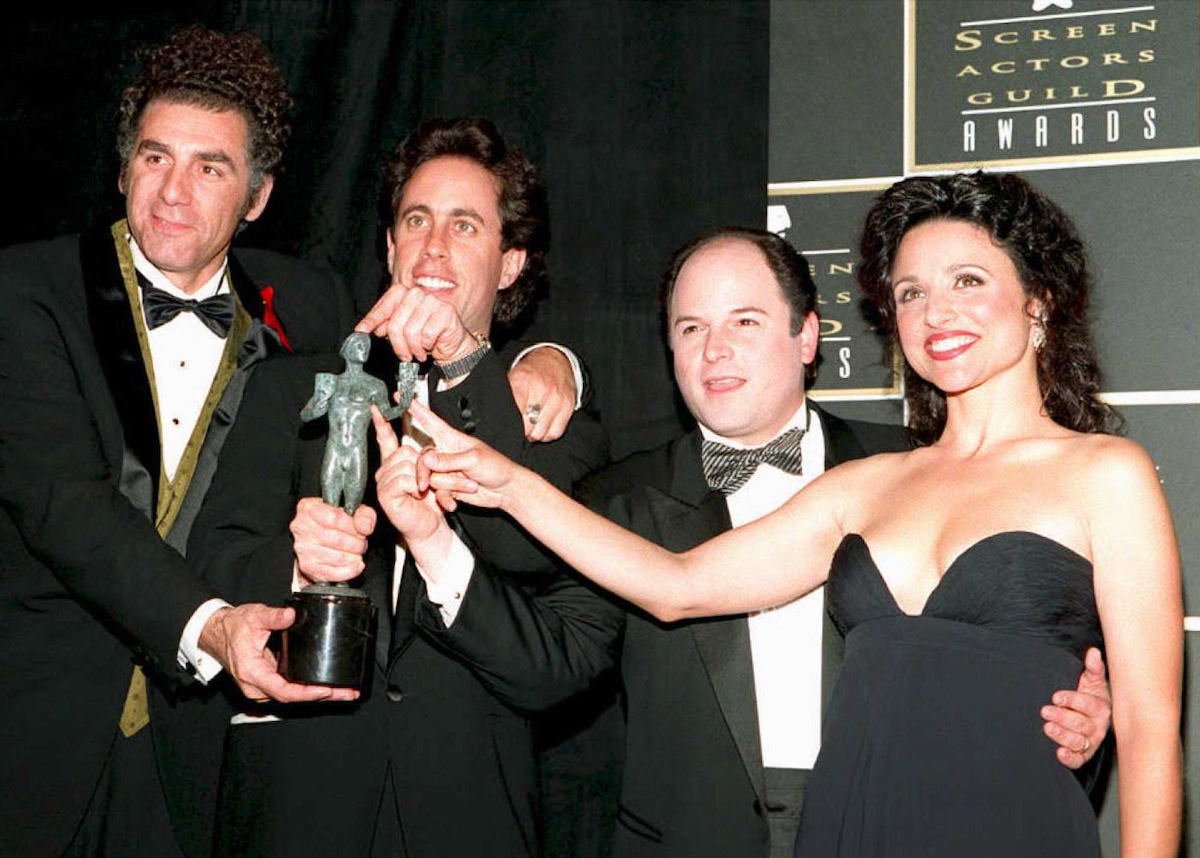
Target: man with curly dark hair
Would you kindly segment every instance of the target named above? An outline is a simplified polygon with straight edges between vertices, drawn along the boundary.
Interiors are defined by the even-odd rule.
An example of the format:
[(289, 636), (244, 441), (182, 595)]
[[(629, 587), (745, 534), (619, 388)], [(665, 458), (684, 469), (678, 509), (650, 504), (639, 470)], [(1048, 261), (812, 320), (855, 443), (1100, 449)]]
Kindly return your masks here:
[(0, 783), (21, 786), (0, 803), (0, 853), (19, 855), (208, 855), (223, 716), (204, 683), (223, 669), (252, 697), (303, 701), (350, 696), (344, 691), (294, 685), (280, 678), (264, 646), (269, 633), (290, 623), (290, 612), (260, 604), (228, 605), (181, 555), (252, 367), (273, 350), (332, 350), (354, 323), (348, 295), (332, 272), (266, 251), (230, 251), (240, 226), (259, 217), (268, 201), (287, 136), (290, 101), (275, 62), (256, 37), (190, 27), (143, 53), (143, 72), (123, 95), (119, 119), (120, 187), (126, 198), (125, 218), (98, 231), (8, 249), (0, 255), (0, 479), (0, 544), (4, 583), (0, 598)]

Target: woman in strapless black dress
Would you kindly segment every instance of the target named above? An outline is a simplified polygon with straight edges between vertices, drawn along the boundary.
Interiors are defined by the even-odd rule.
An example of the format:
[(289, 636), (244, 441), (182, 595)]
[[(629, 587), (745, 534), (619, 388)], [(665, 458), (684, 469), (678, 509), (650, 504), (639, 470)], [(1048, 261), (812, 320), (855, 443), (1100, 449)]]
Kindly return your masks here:
[(1073, 685), (1087, 647), (1103, 643), (1110, 675), (1117, 746), (1123, 856), (1174, 856), (1180, 831), (1182, 609), (1179, 564), (1169, 513), (1152, 463), (1141, 447), (1107, 433), (1114, 417), (1095, 397), (1100, 384), (1087, 324), (1088, 279), (1083, 250), (1069, 218), (1018, 176), (976, 174), (900, 181), (877, 200), (864, 230), (859, 281), (904, 349), (910, 426), (922, 447), (844, 464), (822, 475), (776, 512), (680, 555), (669, 554), (572, 504), (543, 482), (463, 436), (450, 435), (420, 408), (414, 416), (440, 448), (422, 455), (417, 481), (453, 491), (460, 500), (502, 507), (582, 573), (664, 620), (747, 612), (785, 603), (828, 579), (827, 605), (846, 636), (845, 659), (806, 796), (796, 852), (805, 858), (888, 856), (1098, 856), (1096, 822), (1084, 794), (1043, 735), (1037, 708), (1056, 689)]

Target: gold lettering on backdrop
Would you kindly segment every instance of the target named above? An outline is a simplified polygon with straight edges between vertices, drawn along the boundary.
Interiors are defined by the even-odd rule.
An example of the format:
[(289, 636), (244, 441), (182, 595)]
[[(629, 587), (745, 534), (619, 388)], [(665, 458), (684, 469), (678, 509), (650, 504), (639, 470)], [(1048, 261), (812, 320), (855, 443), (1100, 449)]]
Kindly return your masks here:
[(1157, 115), (1155, 107), (1146, 107), (1138, 112), (1125, 108), (1112, 107), (1100, 115), (1074, 112), (1068, 115), (1057, 113), (1023, 113), (996, 117), (994, 124), (990, 120), (982, 125), (972, 118), (962, 122), (962, 150), (964, 154), (975, 153), (982, 142), (1000, 151), (1010, 151), (1021, 142), (1030, 143), (1039, 150), (1054, 144), (1059, 145), (1081, 146), (1090, 139), (1116, 143), (1138, 133), (1134, 128), (1140, 128), (1141, 137), (1152, 141), (1157, 135)]
[(1132, 97), (1144, 91), (1146, 85), (1142, 80), (1128, 79), (1114, 80), (1104, 81), (1104, 87), (1103, 98)]
[[(1011, 74), (1023, 70), (1037, 72), (1044, 72), (1048, 64), (1052, 63), (1059, 68), (1068, 69), (1077, 69), (1086, 67), (1092, 64), (1094, 59), (1086, 55), (1073, 55), (1054, 60), (1047, 58), (1030, 58), (1022, 60), (998, 60), (986, 66), (986, 70), (992, 74), (1003, 75)], [(1132, 64), (1123, 52), (1108, 52), (1101, 55), (1098, 61), (1101, 66)], [(966, 64), (956, 74), (957, 79), (969, 76), (983, 77), (984, 73), (976, 65)], [(1143, 49), (1137, 53), (1136, 64), (1142, 64), (1155, 62), (1154, 49)]]
[[(1000, 91), (983, 91), (972, 93), (966, 97), (967, 102), (974, 106), (989, 106), (993, 104), (1025, 104), (1036, 98), (1039, 102), (1051, 102), (1060, 100), (1058, 92), (1053, 86), (1042, 89), (1023, 88)], [(1118, 99), (1136, 96), (1145, 90), (1145, 82), (1137, 79), (1115, 79), (1103, 81), (1103, 89), (1097, 97), (1105, 99)], [(1092, 91), (1079, 85), (1072, 85), (1066, 93), (1066, 100), (1085, 100), (1093, 97)]]
[(1085, 39), (1089, 33), (1099, 37), (1112, 37), (1121, 33), (1130, 34), (1157, 32), (1158, 19), (1130, 20), (1123, 29), (1119, 29), (1118, 22), (1101, 22), (1087, 27), (1078, 24), (1066, 25), (1056, 30), (1040, 26), (1029, 30), (1027, 38), (1023, 39), (1020, 30), (999, 30), (986, 36), (981, 28), (960, 29), (955, 35), (955, 52), (968, 52), (980, 49), (987, 43), (1008, 46), (1025, 42), (1046, 42)]
[(961, 31), (955, 35), (956, 41), (955, 50), (959, 52), (975, 50), (981, 47), (983, 43), (980, 38), (981, 31), (976, 29)]
[[(1111, 19), (985, 23), (950, 30), (954, 54), (975, 54), (947, 70), (957, 80), (977, 80), (958, 91), (964, 113), (997, 113), (992, 117), (961, 116), (961, 153), (978, 159), (990, 152), (1017, 153), (1021, 151), (1063, 152), (1082, 147), (1156, 139), (1159, 118), (1156, 106), (1122, 103), (1128, 100), (1154, 101), (1154, 77), (1137, 73), (1139, 67), (1157, 62), (1157, 46), (1151, 37), (1159, 32), (1159, 18), (1112, 15)], [(850, 268), (832, 264), (825, 275), (850, 275)], [(1053, 110), (1075, 104), (1076, 110)]]

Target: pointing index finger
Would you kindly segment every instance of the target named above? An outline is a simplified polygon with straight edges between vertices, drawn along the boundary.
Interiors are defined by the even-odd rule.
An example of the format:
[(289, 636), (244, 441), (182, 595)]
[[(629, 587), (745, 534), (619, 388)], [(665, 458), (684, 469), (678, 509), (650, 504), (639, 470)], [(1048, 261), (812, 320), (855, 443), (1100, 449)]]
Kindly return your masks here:
[(432, 440), (437, 448), (444, 451), (453, 451), (462, 449), (463, 445), (455, 441), (459, 433), (451, 426), (444, 421), (427, 406), (423, 403), (414, 399), (409, 408), (409, 413), (415, 426)]
[(399, 445), (398, 437), (392, 427), (384, 418), (377, 406), (371, 405), (372, 422), (375, 428), (377, 441), (382, 458), (386, 458), (398, 449)]
[(381, 334), (385, 331), (380, 329), (387, 323), (407, 290), (399, 285), (394, 283), (375, 303), (361, 320), (355, 326), (355, 332)]

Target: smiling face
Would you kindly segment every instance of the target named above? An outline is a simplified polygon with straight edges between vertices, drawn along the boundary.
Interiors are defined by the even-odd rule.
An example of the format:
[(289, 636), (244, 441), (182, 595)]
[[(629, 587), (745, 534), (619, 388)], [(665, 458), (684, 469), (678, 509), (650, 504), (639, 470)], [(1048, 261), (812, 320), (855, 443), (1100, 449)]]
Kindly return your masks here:
[(984, 228), (963, 221), (939, 219), (924, 222), (910, 230), (900, 242), (891, 271), (898, 334), (906, 359), (920, 376), (950, 395), (973, 389), (993, 377), (1013, 375), (1036, 380), (1035, 352), (1030, 337), (1038, 303), (1029, 297), (1011, 258)]
[(221, 267), (240, 220), (254, 221), (265, 207), (273, 181), (267, 176), (254, 199), (250, 200), (247, 123), (236, 110), (218, 111), (162, 100), (149, 103), (141, 118), (132, 156), (122, 171), (119, 187), (126, 197), (127, 218), (132, 235), (147, 259), (185, 293), (197, 290)]
[(668, 309), (670, 343), (676, 380), (687, 407), (699, 422), (716, 433), (748, 445), (760, 445), (775, 437), (804, 402), (804, 366), (815, 358), (818, 339), (816, 314), (809, 314), (797, 335), (790, 334), (791, 311), (762, 252), (747, 240), (722, 239), (703, 246), (690, 256), (679, 272)]
[(469, 331), (486, 334), (489, 330), (497, 292), (509, 287), (519, 275), (525, 260), (524, 249), (501, 250), (501, 222), (497, 181), (490, 171), (470, 158), (442, 155), (419, 165), (406, 182), (388, 238), (388, 264), (393, 283), (420, 289), (453, 306)]

